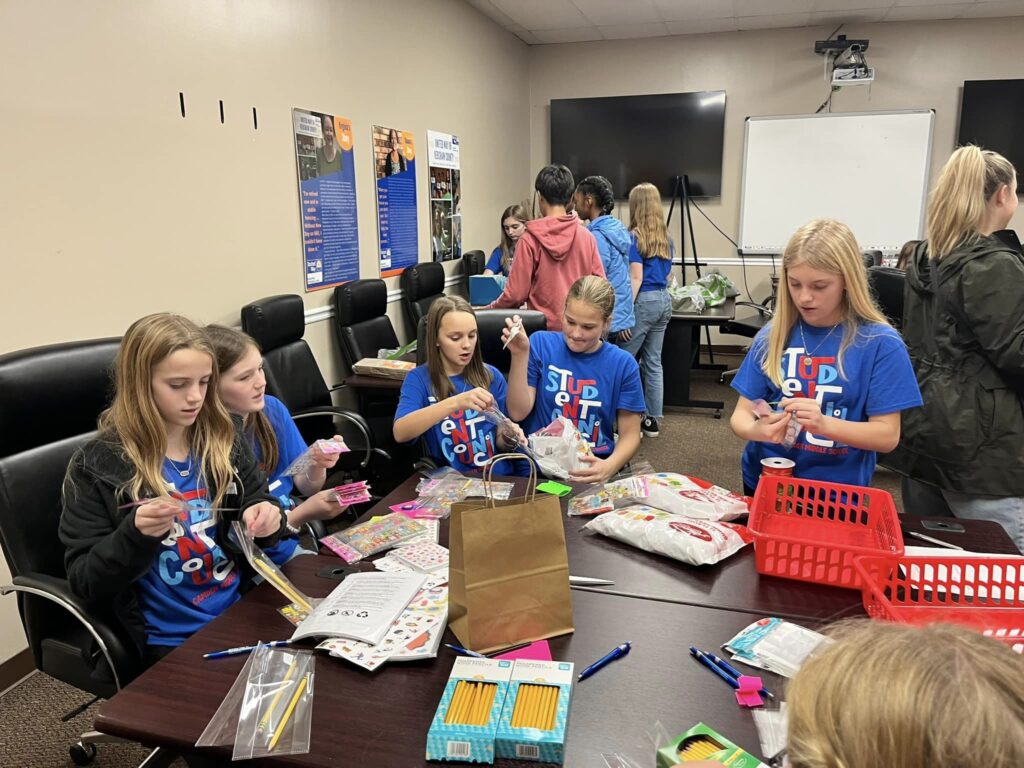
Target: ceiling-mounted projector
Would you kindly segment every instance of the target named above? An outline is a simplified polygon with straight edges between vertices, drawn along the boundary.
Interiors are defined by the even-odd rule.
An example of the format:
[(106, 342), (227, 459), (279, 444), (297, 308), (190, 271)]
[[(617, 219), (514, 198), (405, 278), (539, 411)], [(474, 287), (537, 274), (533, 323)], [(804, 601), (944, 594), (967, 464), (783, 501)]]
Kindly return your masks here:
[(844, 86), (869, 84), (874, 80), (875, 70), (867, 65), (864, 53), (870, 43), (867, 39), (848, 40), (844, 34), (833, 40), (815, 41), (814, 52), (825, 55), (825, 77), (834, 86)]

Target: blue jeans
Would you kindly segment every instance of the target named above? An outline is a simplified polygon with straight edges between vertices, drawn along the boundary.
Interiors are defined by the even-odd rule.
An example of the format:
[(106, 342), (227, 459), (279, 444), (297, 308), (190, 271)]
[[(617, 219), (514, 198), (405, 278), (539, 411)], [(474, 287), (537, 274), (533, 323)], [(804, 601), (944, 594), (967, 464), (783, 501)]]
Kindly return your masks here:
[(958, 518), (988, 520), (998, 522), (1005, 530), (1019, 550), (1024, 554), (1024, 498), (966, 494), (950, 490), (942, 489), (904, 477), (902, 487), (905, 513), (926, 516), (944, 516), (949, 513)]
[(672, 311), (671, 301), (666, 289), (639, 292), (634, 307), (636, 322), (630, 340), (622, 344), (622, 348), (635, 357), (639, 354), (644, 380), (645, 399), (648, 415), (656, 419), (663, 419), (664, 387), (664, 379), (662, 365), (662, 348), (666, 330)]

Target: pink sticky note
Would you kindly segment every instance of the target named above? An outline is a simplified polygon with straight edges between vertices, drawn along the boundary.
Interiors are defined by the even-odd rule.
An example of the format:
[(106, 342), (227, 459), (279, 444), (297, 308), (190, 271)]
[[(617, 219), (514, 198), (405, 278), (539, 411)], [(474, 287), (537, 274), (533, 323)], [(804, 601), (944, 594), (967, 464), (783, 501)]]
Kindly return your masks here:
[(735, 691), (737, 702), (742, 706), (750, 708), (763, 706), (763, 702), (759, 693), (763, 685), (760, 677), (742, 675), (737, 678), (740, 687)]
[(529, 660), (551, 661), (552, 659), (549, 644), (547, 640), (540, 640), (520, 648), (510, 651), (506, 653), (494, 656), (491, 658), (506, 660), (514, 660), (518, 659)]

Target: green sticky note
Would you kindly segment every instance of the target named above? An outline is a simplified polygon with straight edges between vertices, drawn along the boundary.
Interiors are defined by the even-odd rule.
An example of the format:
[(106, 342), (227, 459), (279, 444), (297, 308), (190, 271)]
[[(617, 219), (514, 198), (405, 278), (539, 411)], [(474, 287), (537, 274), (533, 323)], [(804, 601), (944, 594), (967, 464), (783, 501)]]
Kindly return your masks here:
[(560, 497), (563, 497), (571, 493), (573, 489), (569, 486), (550, 480), (537, 485), (537, 490)]

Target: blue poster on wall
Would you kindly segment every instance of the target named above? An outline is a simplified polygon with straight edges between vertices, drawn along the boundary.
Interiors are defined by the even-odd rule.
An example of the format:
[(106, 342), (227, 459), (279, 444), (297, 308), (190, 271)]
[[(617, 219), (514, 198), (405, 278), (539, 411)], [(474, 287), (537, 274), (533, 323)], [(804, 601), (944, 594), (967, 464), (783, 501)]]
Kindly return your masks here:
[(302, 228), (305, 289), (310, 291), (329, 287), (359, 278), (358, 225), (353, 154), (353, 134), (351, 121), (347, 118), (293, 108), (293, 120), (299, 188), (299, 197)]
[(373, 143), (377, 196), (380, 272), (381, 277), (397, 275), (418, 262), (418, 241), (415, 148), (413, 134), (393, 128), (373, 126)]

